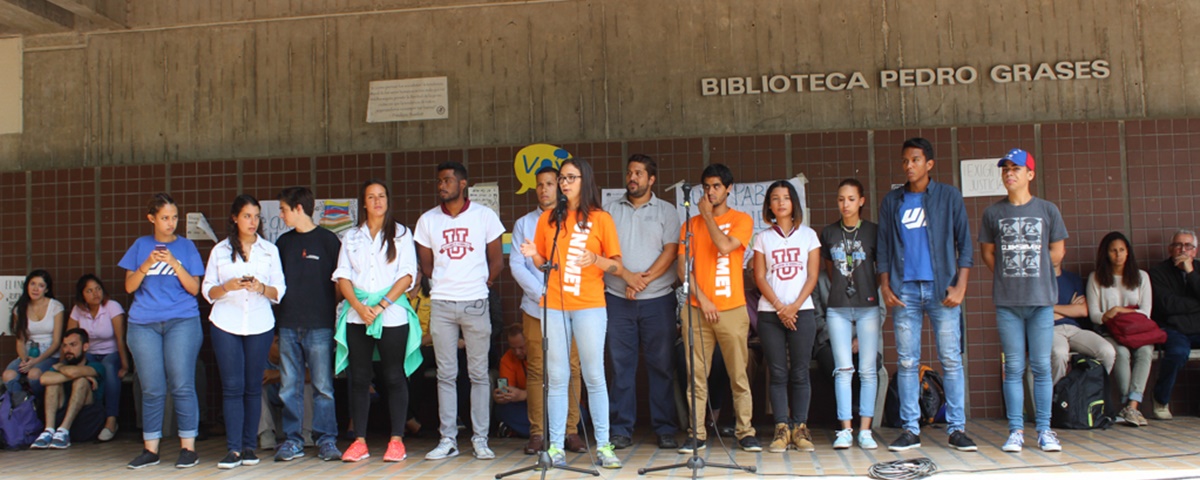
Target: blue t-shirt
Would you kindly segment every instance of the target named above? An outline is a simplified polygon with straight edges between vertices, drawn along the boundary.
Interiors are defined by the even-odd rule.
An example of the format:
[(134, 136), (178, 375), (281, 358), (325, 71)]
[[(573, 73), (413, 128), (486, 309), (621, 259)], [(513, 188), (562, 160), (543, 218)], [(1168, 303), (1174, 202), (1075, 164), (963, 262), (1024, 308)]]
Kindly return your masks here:
[[(178, 279), (175, 270), (162, 261), (152, 266), (134, 295), (134, 299), (128, 313), (130, 323), (143, 324), (162, 322), (174, 319), (196, 317), (200, 315), (196, 297), (185, 290)], [(179, 235), (175, 241), (165, 244), (172, 254), (192, 276), (200, 277), (204, 275), (205, 265), (193, 242)], [(145, 236), (137, 239), (121, 259), (118, 266), (130, 271), (136, 271), (159, 243), (151, 236)]]
[[(1071, 305), (1073, 296), (1086, 297), (1085, 285), (1081, 277), (1075, 273), (1063, 270), (1061, 275), (1056, 277), (1058, 292), (1058, 296), (1056, 305)], [(1068, 317), (1064, 317), (1059, 319), (1055, 320), (1054, 325), (1069, 325), (1082, 328), (1080, 321), (1086, 319), (1079, 319)]]
[[(102, 406), (104, 405), (105, 395), (105, 384), (104, 380), (105, 374), (105, 367), (101, 362), (96, 360), (89, 354), (85, 354), (84, 362), (80, 365), (91, 367), (96, 373), (95, 379), (97, 384), (95, 389), (92, 394), (93, 402)], [(65, 388), (68, 397), (71, 391), (71, 388)], [(50, 371), (58, 372), (55, 368), (51, 367)]]
[(928, 233), (928, 222), (923, 204), (924, 192), (920, 193), (905, 192), (900, 210), (901, 215), (898, 219), (903, 248), (904, 281), (934, 281)]

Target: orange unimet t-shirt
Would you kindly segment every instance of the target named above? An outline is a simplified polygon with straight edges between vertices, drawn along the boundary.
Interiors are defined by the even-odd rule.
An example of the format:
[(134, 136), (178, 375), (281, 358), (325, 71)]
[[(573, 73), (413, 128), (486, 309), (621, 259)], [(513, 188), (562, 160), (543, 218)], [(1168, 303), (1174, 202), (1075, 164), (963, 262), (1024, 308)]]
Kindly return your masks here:
[[(754, 224), (752, 218), (746, 213), (731, 209), (724, 214), (714, 218), (717, 225), (726, 234), (740, 241), (741, 245), (727, 255), (721, 255), (708, 231), (702, 216), (698, 215), (689, 219), (693, 236), (692, 251), (695, 256), (693, 267), (693, 274), (699, 289), (706, 297), (714, 303), (719, 311), (725, 311), (745, 306), (745, 293), (743, 287), (743, 266), (744, 254), (752, 235)], [(687, 224), (680, 231), (679, 255), (682, 262), (685, 254), (684, 243)], [(700, 307), (699, 303), (693, 295), (689, 300), (691, 306)]]
[[(577, 231), (577, 216), (575, 211), (569, 211), (557, 241), (557, 249), (553, 261), (559, 268), (551, 272), (546, 297), (542, 300), (548, 308), (567, 311), (606, 307), (603, 278), (604, 272), (594, 264), (581, 268), (573, 265), (574, 260), (580, 256), (585, 249), (601, 257), (612, 258), (621, 255), (616, 229), (611, 216), (602, 210), (597, 209), (590, 212), (588, 216), (589, 229)], [(555, 227), (548, 222), (554, 210), (548, 210), (539, 217), (535, 237), (537, 252), (544, 258), (549, 259), (552, 245), (556, 243), (554, 237)]]

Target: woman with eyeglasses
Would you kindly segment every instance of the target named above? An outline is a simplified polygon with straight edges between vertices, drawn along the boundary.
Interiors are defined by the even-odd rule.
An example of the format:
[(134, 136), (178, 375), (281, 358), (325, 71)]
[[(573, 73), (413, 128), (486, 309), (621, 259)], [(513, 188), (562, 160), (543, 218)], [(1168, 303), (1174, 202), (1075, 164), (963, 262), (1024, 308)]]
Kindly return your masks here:
[(841, 424), (833, 444), (834, 449), (850, 448), (854, 442), (852, 426), (852, 377), (855, 371), (852, 357), (857, 353), (860, 385), (859, 398), (860, 429), (857, 441), (861, 449), (877, 449), (871, 430), (877, 393), (877, 358), (881, 348), (881, 321), (875, 265), (877, 225), (859, 217), (865, 202), (863, 185), (857, 179), (846, 179), (840, 183), (837, 192), (837, 203), (842, 218), (821, 231), (822, 256), (825, 260), (831, 284), (828, 301), (826, 319), (834, 361), (834, 380), (838, 419)]
[(770, 376), (769, 394), (775, 425), (774, 437), (768, 448), (769, 452), (780, 453), (791, 447), (801, 451), (814, 451), (814, 446), (806, 423), (811, 397), (811, 386), (809, 371), (816, 331), (812, 294), (818, 284), (821, 244), (815, 231), (803, 224), (803, 214), (797, 190), (789, 181), (773, 182), (768, 188), (761, 218), (771, 227), (755, 235), (753, 242), (754, 254), (752, 258), (755, 282), (761, 294), (758, 304), (758, 332)]

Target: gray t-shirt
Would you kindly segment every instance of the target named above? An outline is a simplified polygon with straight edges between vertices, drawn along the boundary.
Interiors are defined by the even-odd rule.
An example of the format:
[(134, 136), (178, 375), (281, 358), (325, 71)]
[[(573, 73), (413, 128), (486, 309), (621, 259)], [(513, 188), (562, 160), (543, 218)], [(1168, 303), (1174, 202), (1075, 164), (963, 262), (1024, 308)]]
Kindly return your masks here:
[[(652, 194), (651, 200), (639, 207), (634, 207), (625, 194), (618, 200), (613, 201), (603, 207), (612, 217), (617, 232), (622, 254), (621, 261), (624, 267), (632, 272), (643, 272), (649, 269), (665, 249), (675, 250), (679, 238), (680, 220), (674, 205)], [(665, 273), (649, 283), (644, 290), (636, 295), (637, 300), (653, 299), (672, 293), (672, 286), (677, 278), (676, 270), (673, 264)], [(627, 283), (619, 277), (611, 274), (604, 274), (605, 292), (624, 298)]]
[[(828, 298), (828, 308), (866, 307), (878, 306), (878, 289), (875, 264), (876, 260), (877, 224), (862, 219), (857, 231), (847, 232), (843, 229), (840, 220), (823, 228), (820, 234), (821, 256), (833, 264), (833, 273), (830, 277), (830, 286)], [(846, 294), (851, 278), (854, 286), (854, 295)]]
[(1056, 279), (1050, 257), (1049, 248), (1051, 243), (1066, 239), (1068, 235), (1059, 210), (1053, 203), (1034, 197), (1030, 202), (1019, 206), (1012, 205), (1006, 197), (984, 210), (979, 242), (995, 244), (995, 267), (993, 285), (994, 305), (999, 306), (1054, 306), (1058, 296)]

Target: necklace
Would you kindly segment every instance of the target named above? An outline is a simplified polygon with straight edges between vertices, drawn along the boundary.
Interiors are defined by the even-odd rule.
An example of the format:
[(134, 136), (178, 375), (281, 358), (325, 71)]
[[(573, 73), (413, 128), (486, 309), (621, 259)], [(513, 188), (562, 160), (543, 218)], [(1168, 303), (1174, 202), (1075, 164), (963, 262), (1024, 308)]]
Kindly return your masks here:
[(857, 234), (857, 232), (861, 225), (862, 222), (860, 218), (853, 228), (846, 228), (844, 221), (840, 221), (839, 224), (842, 229), (844, 233), (853, 233)]

